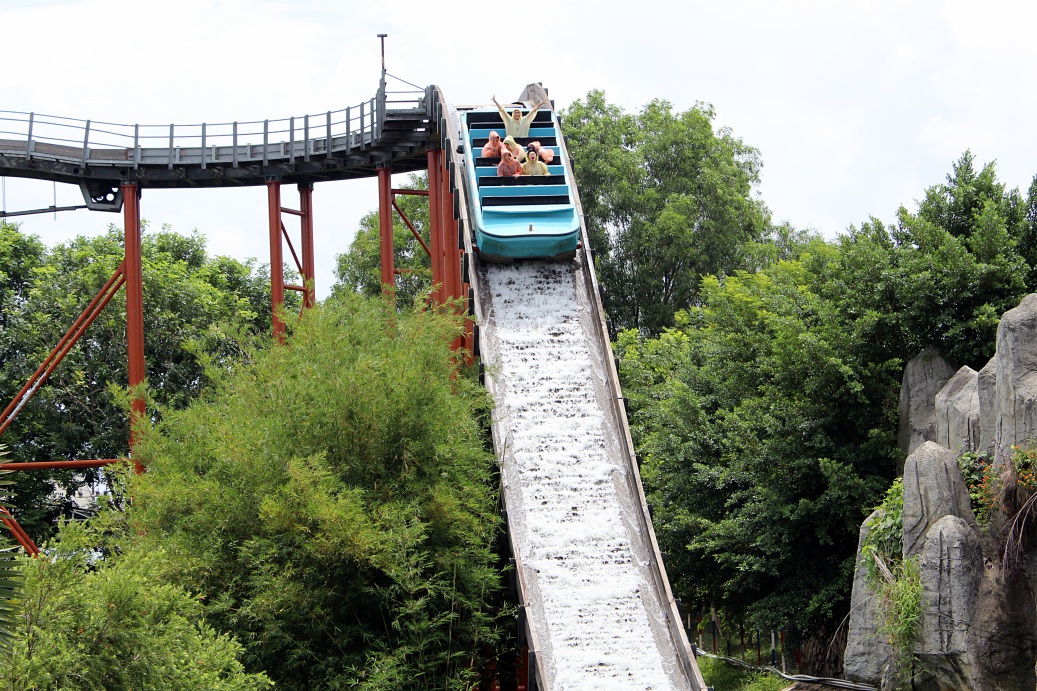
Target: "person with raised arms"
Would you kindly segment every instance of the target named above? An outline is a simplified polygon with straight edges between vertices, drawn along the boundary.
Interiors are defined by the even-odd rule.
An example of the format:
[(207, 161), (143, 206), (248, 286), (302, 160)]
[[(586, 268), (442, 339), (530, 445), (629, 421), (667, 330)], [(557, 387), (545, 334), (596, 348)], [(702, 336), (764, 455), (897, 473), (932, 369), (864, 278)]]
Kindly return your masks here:
[(540, 107), (549, 103), (545, 100), (537, 104), (524, 117), (519, 108), (515, 108), (509, 116), (505, 109), (496, 99), (494, 94), (492, 98), (493, 103), (497, 106), (503, 121), (506, 135), (516, 137), (528, 137), (531, 124)]

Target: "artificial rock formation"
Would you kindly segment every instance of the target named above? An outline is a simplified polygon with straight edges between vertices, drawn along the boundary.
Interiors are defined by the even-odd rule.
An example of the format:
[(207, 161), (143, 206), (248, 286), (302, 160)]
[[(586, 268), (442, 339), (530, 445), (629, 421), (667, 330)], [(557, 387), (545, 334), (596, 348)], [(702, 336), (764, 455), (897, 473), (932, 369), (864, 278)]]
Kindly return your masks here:
[(893, 651), (886, 637), (882, 636), (879, 631), (878, 595), (867, 585), (867, 565), (862, 561), (861, 552), (872, 520), (879, 516), (881, 509), (876, 509), (860, 527), (856, 566), (854, 577), (848, 630), (849, 634), (844, 657), (844, 673), (847, 678), (879, 685), (884, 677), (890, 673), (893, 662)]
[(947, 515), (935, 522), (927, 534), (921, 551), (920, 566), (922, 586), (922, 609), (921, 634), (916, 653), (928, 671), (936, 678), (941, 688), (960, 690), (977, 688), (978, 666), (972, 654), (974, 648), (971, 639), (977, 634), (971, 625), (975, 614), (980, 581), (983, 575), (983, 562), (979, 536), (975, 528), (957, 516)]
[(935, 396), (953, 376), (955, 371), (934, 348), (928, 348), (906, 364), (903, 377), (900, 400), (900, 420), (898, 440), (900, 448), (907, 456), (924, 442), (936, 439), (937, 427), (935, 404)]
[[(923, 682), (943, 691), (1005, 691), (1034, 688), (1037, 683), (1037, 611), (1034, 594), (1037, 589), (1037, 554), (1026, 554), (1024, 573), (1001, 570), (1002, 538), (987, 529), (980, 533), (970, 508), (967, 488), (956, 460), (963, 448), (987, 453), (999, 464), (1007, 463), (1010, 445), (1037, 443), (1037, 294), (1032, 294), (1003, 316), (997, 332), (996, 354), (978, 373), (966, 367), (955, 372), (932, 348), (923, 352), (905, 367), (901, 396), (900, 446), (908, 456), (904, 468), (904, 557), (918, 558), (922, 582), (922, 620), (914, 652), (924, 669)], [(888, 644), (877, 632), (878, 618), (875, 599), (858, 563), (855, 579), (845, 664), (846, 678), (892, 689), (899, 680)]]
[(994, 448), (996, 442), (1000, 437), (1000, 427), (997, 417), (997, 357), (993, 356), (977, 375), (977, 383), (980, 419), (979, 429), (980, 433), (978, 445), (975, 450), (981, 452), (988, 452)]
[(927, 441), (909, 456), (905, 463), (904, 477), (903, 542), (904, 557), (912, 557), (921, 552), (928, 533), (933, 526), (945, 516), (952, 515), (974, 527), (976, 523), (971, 510), (967, 487), (953, 452), (934, 442)]
[(937, 394), (935, 398), (935, 414), (937, 426), (935, 442), (956, 453), (964, 450), (976, 450), (980, 440), (980, 408), (978, 378), (978, 373), (967, 366), (962, 366)]
[(997, 331), (996, 399), (995, 424), (999, 423), (1001, 443), (1005, 446), (1030, 440), (1037, 436), (1037, 294), (1029, 294), (1018, 306), (1003, 315)]

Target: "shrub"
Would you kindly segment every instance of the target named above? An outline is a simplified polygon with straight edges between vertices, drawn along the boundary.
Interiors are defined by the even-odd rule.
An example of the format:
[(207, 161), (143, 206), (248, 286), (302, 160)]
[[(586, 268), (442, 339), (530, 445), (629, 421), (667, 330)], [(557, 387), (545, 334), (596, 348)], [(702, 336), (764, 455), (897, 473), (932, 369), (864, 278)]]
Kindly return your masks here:
[(868, 520), (868, 532), (861, 550), (861, 558), (867, 566), (869, 581), (874, 584), (880, 582), (881, 578), (877, 570), (880, 563), (893, 563), (901, 560), (903, 547), (903, 478), (897, 478), (887, 491), (882, 503), (878, 506), (875, 515)]
[(104, 539), (99, 531), (81, 523), (64, 524), (41, 558), (21, 557), (21, 566), (25, 576), (23, 613), (10, 654), (0, 665), (2, 688), (18, 691), (33, 689), (106, 689), (111, 691), (205, 689), (216, 691), (242, 691), (272, 687), (265, 674), (246, 674), (240, 661), (242, 646), (230, 636), (218, 634), (204, 620), (202, 603), (183, 588), (168, 582), (167, 556), (163, 551), (133, 549), (119, 555), (104, 555)]
[(789, 682), (778, 675), (762, 671), (754, 671), (734, 666), (722, 660), (701, 656), (696, 659), (707, 685), (718, 690), (731, 691), (781, 691), (789, 686)]
[(984, 454), (971, 451), (965, 451), (958, 457), (957, 462), (967, 486), (970, 499), (970, 506), (978, 521), (982, 524), (988, 523), (998, 505), (998, 499), (1001, 493), (1003, 486), (1000, 469)]
[(247, 668), (266, 671), (283, 689), (393, 689), (458, 688), (472, 675), (468, 667), (481, 648), (496, 641), (495, 610), (487, 603), (500, 589), (493, 548), (499, 530), (492, 476), (494, 462), (476, 415), (486, 406), (484, 390), (458, 372), (456, 355), (447, 348), (461, 326), (455, 317), (424, 311), (397, 310), (381, 300), (347, 294), (304, 313), (285, 346), (250, 352), (248, 362), (216, 383), (203, 398), (182, 411), (168, 411), (138, 449), (149, 472), (133, 480), (131, 525), (144, 544), (164, 545), (190, 587), (204, 595), (210, 620), (221, 631), (234, 632), (245, 643)]
[(869, 530), (861, 550), (861, 558), (865, 561), (868, 571), (867, 582), (879, 595), (878, 613), (880, 620), (879, 632), (887, 638), (894, 651), (899, 669), (903, 672), (911, 669), (914, 658), (913, 644), (921, 618), (921, 579), (917, 558), (903, 559), (903, 481), (899, 478), (892, 484), (874, 516), (868, 521)]

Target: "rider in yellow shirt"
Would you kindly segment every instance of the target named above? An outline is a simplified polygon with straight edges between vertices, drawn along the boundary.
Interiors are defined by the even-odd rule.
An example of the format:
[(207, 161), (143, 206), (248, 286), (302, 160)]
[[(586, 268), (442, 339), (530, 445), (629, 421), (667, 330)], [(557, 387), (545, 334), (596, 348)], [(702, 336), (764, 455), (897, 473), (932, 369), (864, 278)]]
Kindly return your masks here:
[(536, 150), (530, 147), (527, 153), (527, 161), (521, 165), (522, 175), (549, 175), (550, 173), (546, 164), (539, 160)]

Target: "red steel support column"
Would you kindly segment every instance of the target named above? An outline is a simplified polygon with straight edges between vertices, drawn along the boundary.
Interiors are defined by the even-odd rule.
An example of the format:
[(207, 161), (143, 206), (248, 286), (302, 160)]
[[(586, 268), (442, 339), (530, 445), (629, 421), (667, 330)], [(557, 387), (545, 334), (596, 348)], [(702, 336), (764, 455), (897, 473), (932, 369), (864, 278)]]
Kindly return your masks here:
[(432, 284), (440, 286), (434, 290), (432, 295), (437, 304), (443, 304), (446, 286), (444, 272), (444, 244), (440, 189), (441, 150), (429, 150), (427, 155), (429, 199), (430, 239), (432, 280)]
[(449, 170), (447, 166), (445, 157), (441, 157), (440, 180), (440, 186), (441, 212), (443, 220), (444, 258), (445, 299), (449, 300), (462, 296), (461, 285), (460, 256), (458, 247), (457, 228), (457, 220), (454, 215), (454, 198), (450, 191)]
[(273, 337), (280, 343), (284, 342), (285, 325), (280, 316), (283, 311), (284, 303), (284, 287), (282, 245), (280, 186), (280, 181), (275, 179), (266, 181), (268, 193), (268, 215), (270, 250), (270, 269)]
[[(144, 340), (141, 235), (139, 205), (139, 187), (134, 183), (122, 183), (124, 205), (124, 268), (127, 323), (128, 371), (128, 384), (131, 389), (144, 383), (146, 375), (144, 351)], [(137, 441), (136, 428), (145, 417), (145, 401), (141, 395), (134, 394), (131, 404), (131, 420), (130, 449), (132, 453)], [(135, 471), (140, 474), (144, 469), (140, 462), (134, 458)]]
[(394, 249), (393, 244), (393, 195), (391, 185), (391, 169), (388, 165), (377, 169), (378, 178), (379, 204), (380, 251), (381, 271), (381, 280), (384, 291), (395, 285)]
[(313, 233), (312, 203), (313, 183), (300, 183), (298, 186), (300, 198), (301, 223), (302, 281), (305, 290), (303, 294), (303, 304), (304, 308), (312, 307), (315, 302), (315, 267)]

